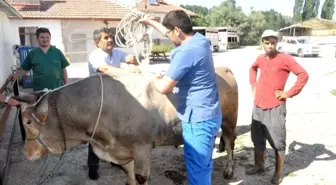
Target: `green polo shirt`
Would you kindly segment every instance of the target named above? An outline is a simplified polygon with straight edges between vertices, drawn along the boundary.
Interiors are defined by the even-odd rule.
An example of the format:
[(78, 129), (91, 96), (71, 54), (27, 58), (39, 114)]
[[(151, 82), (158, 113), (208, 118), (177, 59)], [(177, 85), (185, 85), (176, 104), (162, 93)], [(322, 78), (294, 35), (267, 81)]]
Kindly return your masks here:
[(57, 47), (51, 46), (45, 54), (41, 48), (35, 48), (30, 51), (27, 56), (24, 62), (21, 66), (22, 69), (27, 70), (33, 70), (33, 91), (43, 90), (44, 88), (51, 89), (51, 90), (59, 87), (64, 84), (63, 80), (63, 76), (62, 69), (70, 65), (69, 63), (63, 54)]

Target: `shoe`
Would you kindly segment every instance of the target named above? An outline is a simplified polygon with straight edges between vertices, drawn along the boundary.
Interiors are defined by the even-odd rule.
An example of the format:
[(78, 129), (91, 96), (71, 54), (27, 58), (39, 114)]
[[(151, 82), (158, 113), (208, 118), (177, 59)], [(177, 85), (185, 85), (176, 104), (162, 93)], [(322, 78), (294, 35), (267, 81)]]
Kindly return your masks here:
[(277, 150), (275, 153), (276, 162), (275, 167), (276, 167), (275, 172), (272, 178), (271, 183), (274, 184), (278, 185), (282, 182), (283, 178), (283, 165), (285, 157), (281, 155), (280, 154)]

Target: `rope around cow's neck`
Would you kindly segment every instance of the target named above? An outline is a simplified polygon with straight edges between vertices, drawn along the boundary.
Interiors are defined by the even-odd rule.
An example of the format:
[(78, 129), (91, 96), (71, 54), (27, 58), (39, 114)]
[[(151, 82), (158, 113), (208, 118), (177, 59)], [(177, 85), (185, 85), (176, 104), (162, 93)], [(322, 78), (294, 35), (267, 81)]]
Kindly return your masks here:
[(104, 97), (104, 86), (102, 76), (100, 73), (99, 75), (98, 75), (100, 79), (101, 89), (101, 98), (100, 107), (97, 119), (95, 125), (93, 132), (91, 136), (90, 140), (91, 142), (95, 134), (96, 130), (97, 129), (101, 114), (103, 105)]
[[(144, 48), (141, 53), (141, 55), (146, 59), (144, 60), (149, 60), (149, 58), (151, 51), (152, 47), (151, 30), (148, 26), (138, 22), (138, 20), (147, 16), (146, 14), (142, 12), (135, 9), (133, 9), (131, 13), (127, 14), (119, 23), (116, 29), (115, 40), (117, 45), (127, 48), (131, 48), (133, 47), (137, 61), (140, 66), (143, 64), (139, 59), (137, 52), (136, 45), (142, 42), (144, 43)], [(122, 42), (122, 37), (124, 41), (125, 39), (125, 43)], [(144, 67), (143, 70), (145, 69)]]

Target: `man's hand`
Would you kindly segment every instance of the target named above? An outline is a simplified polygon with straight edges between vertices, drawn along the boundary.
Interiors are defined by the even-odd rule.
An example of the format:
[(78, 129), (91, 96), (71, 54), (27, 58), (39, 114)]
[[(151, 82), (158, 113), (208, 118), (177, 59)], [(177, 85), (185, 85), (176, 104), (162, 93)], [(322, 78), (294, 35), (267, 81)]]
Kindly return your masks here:
[(16, 73), (12, 74), (8, 77), (8, 80), (13, 81), (15, 80), (20, 76)]
[(154, 17), (146, 16), (143, 18), (139, 19), (139, 22), (146, 25), (150, 24), (150, 20), (154, 20)]
[(285, 92), (279, 90), (278, 89), (275, 93), (276, 98), (279, 100), (284, 100), (288, 98), (288, 94)]
[(11, 98), (8, 100), (8, 104), (12, 106), (16, 106), (20, 105), (20, 102), (12, 98)]
[(133, 55), (129, 55), (125, 57), (125, 63), (127, 64), (131, 64), (138, 65), (138, 63), (135, 56)]

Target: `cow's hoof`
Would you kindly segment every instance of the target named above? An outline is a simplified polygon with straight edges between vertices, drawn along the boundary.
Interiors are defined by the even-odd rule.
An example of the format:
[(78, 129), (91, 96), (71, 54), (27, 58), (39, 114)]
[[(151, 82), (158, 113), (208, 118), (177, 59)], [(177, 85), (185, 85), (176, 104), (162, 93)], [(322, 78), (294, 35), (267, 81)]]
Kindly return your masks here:
[(148, 179), (148, 177), (140, 175), (141, 174), (135, 174), (136, 179), (139, 185), (140, 184), (141, 185), (146, 184), (146, 183)]
[(88, 175), (91, 180), (97, 180), (99, 177), (98, 170), (96, 169), (90, 169), (89, 167), (89, 171)]
[(233, 178), (234, 174), (234, 161), (232, 160), (229, 161), (228, 160), (224, 168), (223, 169), (223, 178), (228, 180)]

